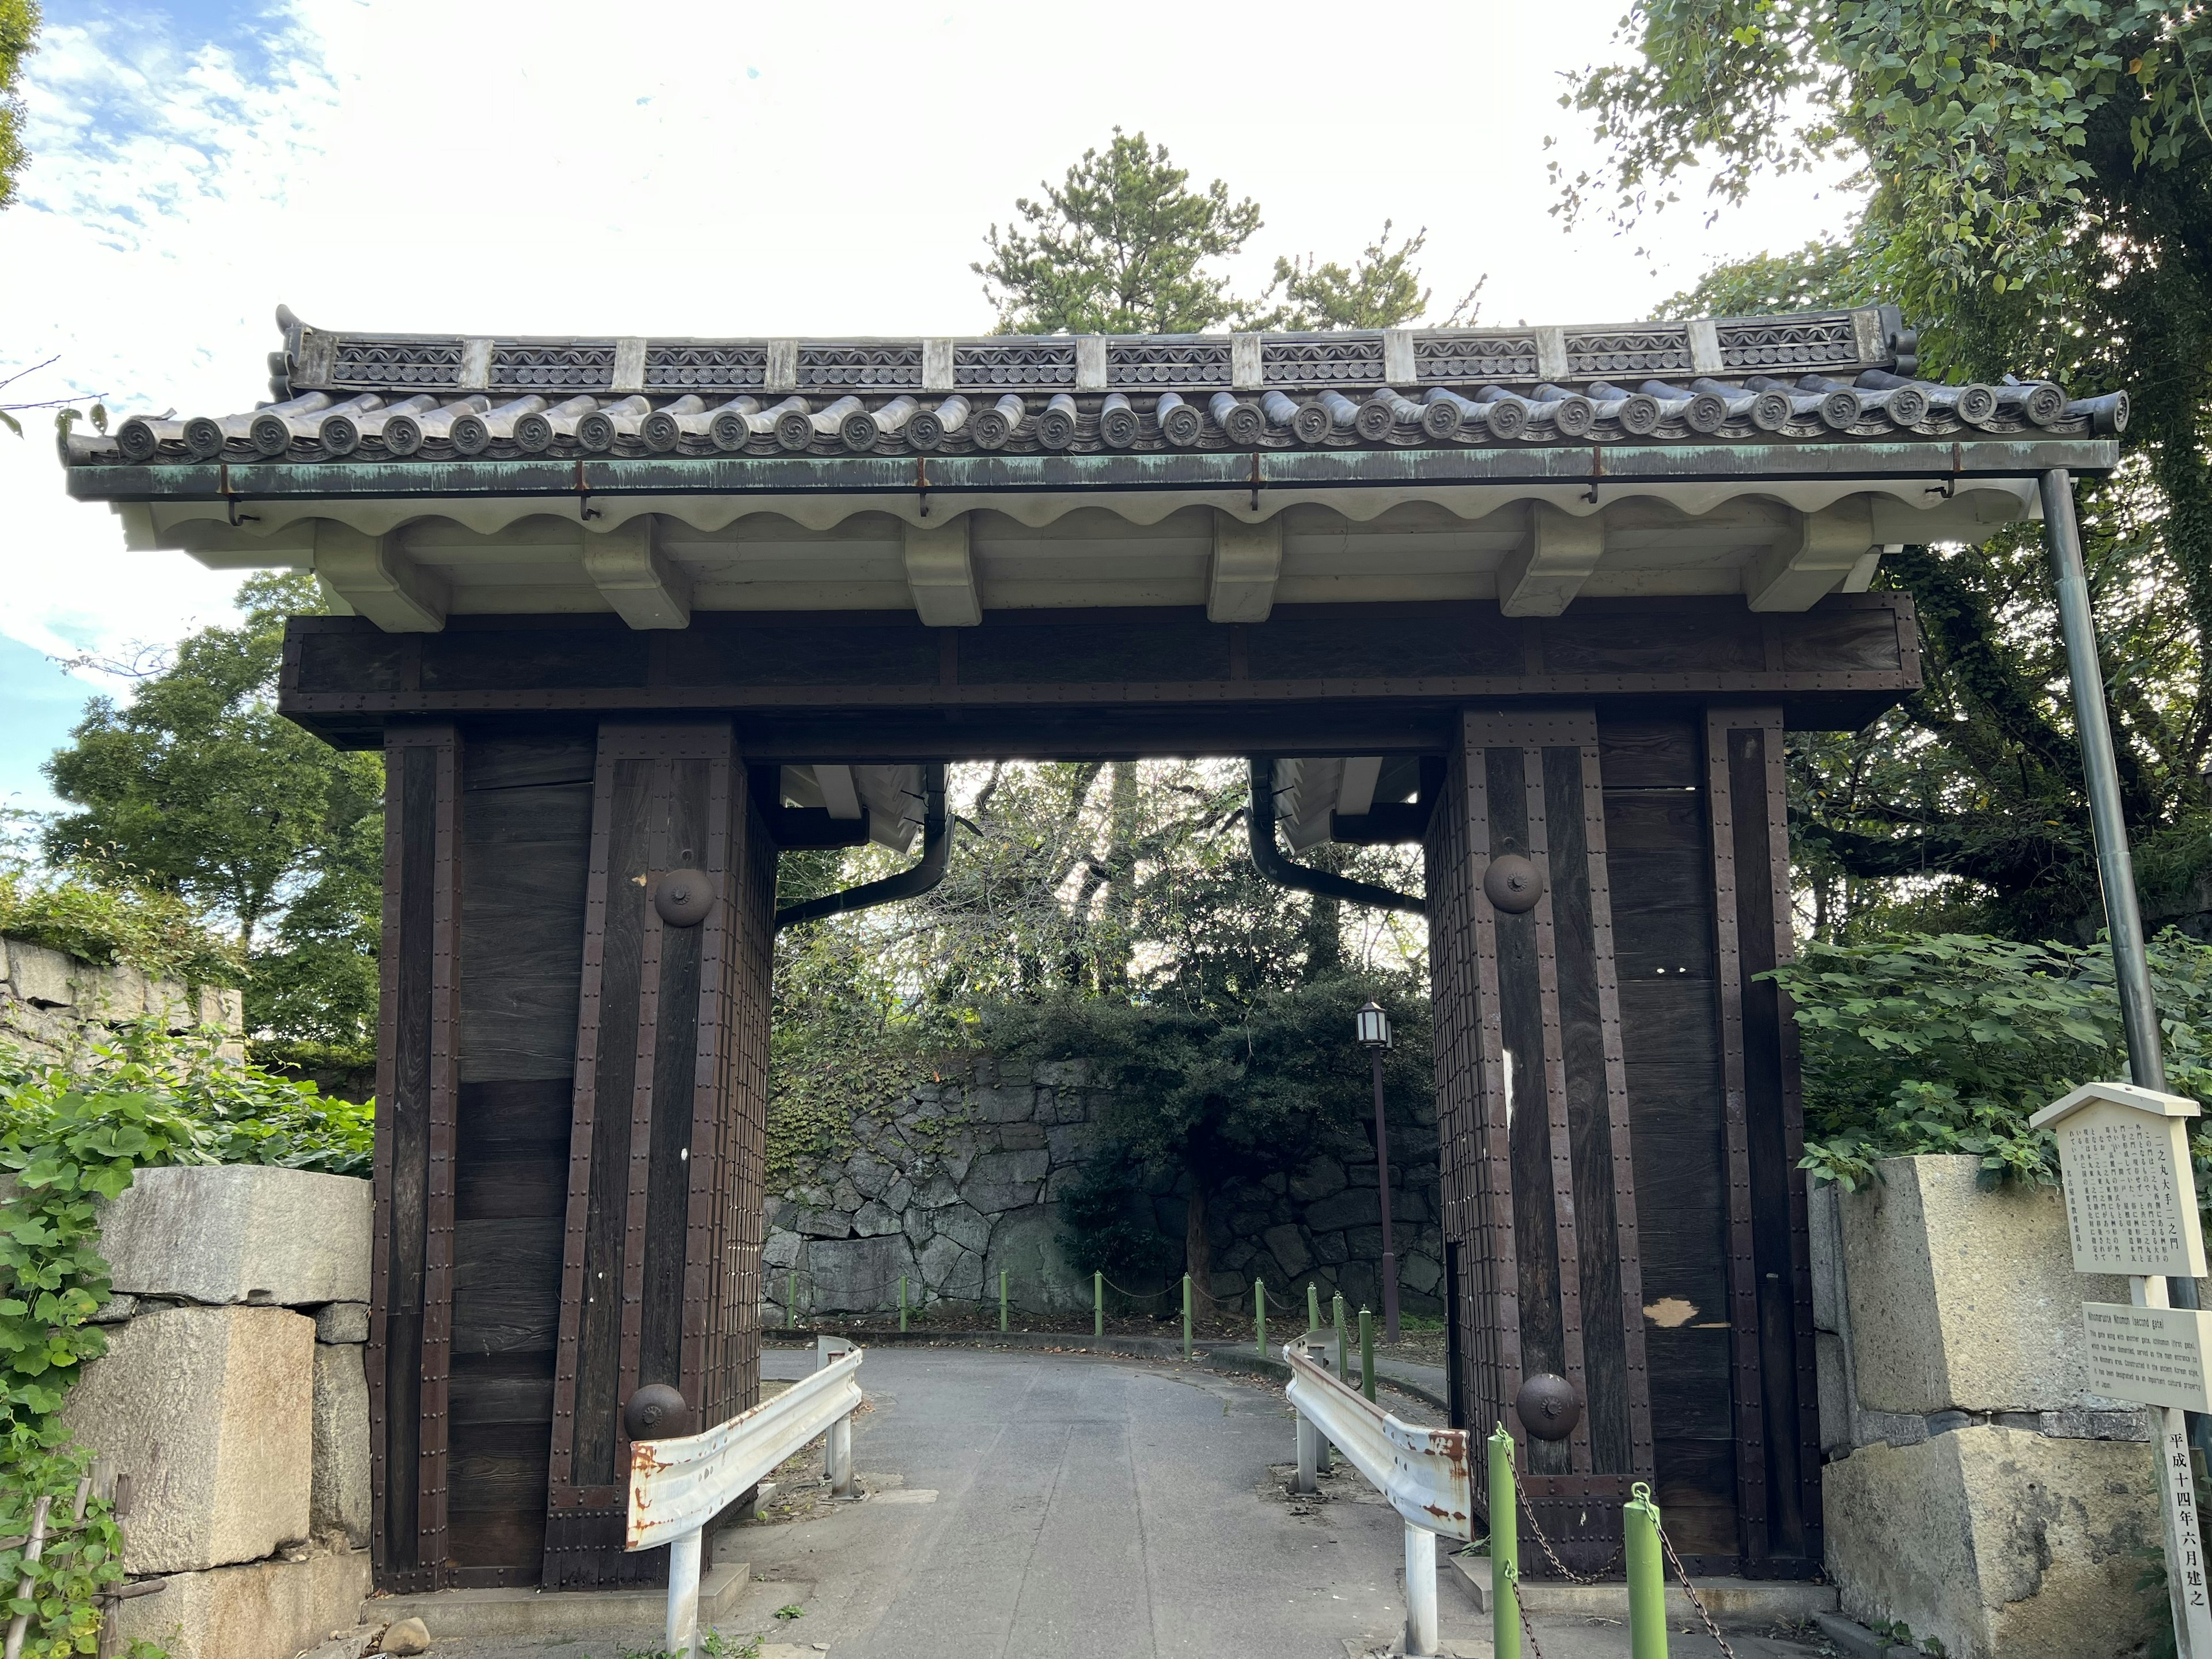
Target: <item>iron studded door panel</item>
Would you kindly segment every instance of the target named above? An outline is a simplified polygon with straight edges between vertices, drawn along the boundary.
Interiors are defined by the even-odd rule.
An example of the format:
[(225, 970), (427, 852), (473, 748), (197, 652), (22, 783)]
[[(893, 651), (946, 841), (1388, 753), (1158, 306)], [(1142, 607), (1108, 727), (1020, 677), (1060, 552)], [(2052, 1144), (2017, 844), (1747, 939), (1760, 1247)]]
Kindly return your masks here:
[[(574, 1077), (544, 1578), (546, 1589), (662, 1580), (666, 1553), (623, 1553), (628, 1452), (620, 1422), (622, 1404), (643, 1384), (677, 1385), (702, 1424), (719, 1423), (757, 1395), (761, 1141), (763, 1130), (767, 905), (772, 903), (774, 858), (750, 818), (744, 778), (727, 725), (604, 725), (599, 739)], [(702, 869), (715, 890), (707, 919), (695, 927), (666, 924), (653, 903), (654, 883), (666, 872)]]
[[(1503, 1420), (1514, 1436), (1534, 1513), (1569, 1565), (1587, 1567), (1610, 1559), (1620, 1540), (1619, 1504), (1653, 1467), (1632, 1146), (1624, 1073), (1595, 719), (1589, 710), (1516, 714), (1466, 712), (1427, 848), (1448, 1246), (1455, 1259), (1454, 1324), (1461, 1334), (1455, 1393), (1478, 1430)], [(1522, 1377), (1543, 1372), (1565, 1376), (1585, 1406), (1574, 1433), (1565, 1442), (1530, 1441), (1510, 1407)], [(1518, 914), (1497, 907), (1482, 890), (1489, 861), (1510, 852), (1528, 856), (1545, 877), (1536, 903)]]

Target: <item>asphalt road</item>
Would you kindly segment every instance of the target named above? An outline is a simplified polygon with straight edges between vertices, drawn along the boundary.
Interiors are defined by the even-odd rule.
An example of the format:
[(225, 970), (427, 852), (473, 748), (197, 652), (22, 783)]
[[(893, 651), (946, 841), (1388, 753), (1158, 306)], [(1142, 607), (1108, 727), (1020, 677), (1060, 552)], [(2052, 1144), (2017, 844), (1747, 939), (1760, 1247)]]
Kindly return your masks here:
[[(1402, 1619), (1401, 1525), (1395, 1513), (1347, 1470), (1320, 1503), (1287, 1499), (1279, 1474), (1292, 1457), (1292, 1420), (1278, 1390), (1174, 1364), (948, 1348), (878, 1348), (863, 1364), (868, 1407), (855, 1421), (854, 1453), (866, 1502), (829, 1504), (812, 1453), (787, 1467), (770, 1520), (726, 1531), (717, 1542), (720, 1559), (748, 1561), (756, 1581), (724, 1631), (734, 1651), (748, 1635), (764, 1640), (763, 1659), (795, 1659), (825, 1650), (839, 1659), (1177, 1659), (1246, 1654), (1267, 1659), (1337, 1659), (1387, 1647)], [(438, 1659), (611, 1659), (657, 1645), (657, 1631), (562, 1644), (441, 1641)], [(1626, 1631), (1612, 1625), (1540, 1626), (1546, 1659), (1626, 1656)], [(1439, 1593), (1448, 1648), (1488, 1655), (1487, 1622), (1447, 1565)], [(770, 1350), (763, 1375), (793, 1379), (812, 1367), (811, 1351)], [(1752, 1637), (1730, 1638), (1741, 1659), (1818, 1651)], [(1676, 1638), (1672, 1651), (1688, 1659), (1717, 1651), (1705, 1638)]]

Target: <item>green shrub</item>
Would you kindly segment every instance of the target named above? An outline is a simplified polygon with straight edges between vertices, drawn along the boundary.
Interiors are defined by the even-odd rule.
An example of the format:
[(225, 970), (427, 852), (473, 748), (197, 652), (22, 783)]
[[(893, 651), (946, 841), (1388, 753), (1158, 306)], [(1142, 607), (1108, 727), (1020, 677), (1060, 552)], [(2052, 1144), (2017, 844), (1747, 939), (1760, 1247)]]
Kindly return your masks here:
[[(2056, 1181), (2056, 1149), (2050, 1134), (2027, 1127), (2034, 1112), (2081, 1083), (2130, 1075), (2110, 951), (1961, 934), (1904, 934), (1850, 945), (1813, 942), (1772, 975), (1793, 999), (1801, 1036), (1807, 1128), (1804, 1169), (1849, 1188), (1870, 1179), (1876, 1159), (1929, 1152), (1978, 1156), (1986, 1180)], [(2212, 948), (2169, 930), (2148, 945), (2170, 1091), (2212, 1100)], [(2194, 1139), (2202, 1192), (2212, 1183), (2212, 1133)]]
[[(54, 1522), (66, 1521), (89, 1454), (70, 1443), (58, 1416), (70, 1385), (106, 1347), (102, 1329), (87, 1322), (110, 1295), (109, 1267), (99, 1253), (97, 1201), (126, 1190), (138, 1168), (177, 1164), (252, 1163), (358, 1175), (368, 1172), (373, 1139), (373, 1108), (325, 1098), (313, 1087), (219, 1057), (220, 1031), (174, 1038), (141, 1021), (54, 1063), (0, 1046), (0, 1168), (14, 1175), (15, 1187), (0, 1206), (0, 1536), (27, 1534), (36, 1501), (51, 1498)], [(8, 1612), (31, 1614), (27, 1656), (37, 1659), (93, 1651), (99, 1626), (98, 1591), (122, 1577), (112, 1512), (94, 1500), (82, 1528), (63, 1533), (35, 1566), (26, 1567), (21, 1546), (0, 1551), (0, 1583), (15, 1588), (30, 1577), (32, 1594), (9, 1601)], [(149, 1659), (159, 1650), (139, 1643), (131, 1659)]]
[(192, 907), (174, 894), (94, 882), (78, 873), (33, 869), (19, 860), (0, 856), (0, 934), (54, 949), (99, 965), (125, 964), (151, 975), (196, 985), (241, 986), (246, 979), (245, 963), (235, 946), (207, 929)]

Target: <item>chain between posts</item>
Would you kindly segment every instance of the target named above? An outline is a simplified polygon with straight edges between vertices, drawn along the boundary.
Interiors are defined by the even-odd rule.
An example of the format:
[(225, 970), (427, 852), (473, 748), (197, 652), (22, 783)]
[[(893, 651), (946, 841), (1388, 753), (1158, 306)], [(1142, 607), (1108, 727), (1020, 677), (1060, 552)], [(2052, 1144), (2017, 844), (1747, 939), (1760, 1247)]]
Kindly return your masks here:
[(1559, 1556), (1541, 1527), (1532, 1504), (1520, 1480), (1517, 1467), (1509, 1465), (1513, 1479), (1515, 1492), (1521, 1511), (1526, 1517), (1547, 1559), (1557, 1572), (1575, 1583), (1587, 1586), (1597, 1584), (1625, 1555), (1625, 1541), (1607, 1561), (1589, 1576), (1580, 1574), (1567, 1567)]
[(1734, 1650), (1723, 1636), (1691, 1582), (1663, 1526), (1660, 1524), (1656, 1528), (1662, 1548), (1692, 1607), (1696, 1610), (1708, 1633), (1727, 1659), (1736, 1659)]

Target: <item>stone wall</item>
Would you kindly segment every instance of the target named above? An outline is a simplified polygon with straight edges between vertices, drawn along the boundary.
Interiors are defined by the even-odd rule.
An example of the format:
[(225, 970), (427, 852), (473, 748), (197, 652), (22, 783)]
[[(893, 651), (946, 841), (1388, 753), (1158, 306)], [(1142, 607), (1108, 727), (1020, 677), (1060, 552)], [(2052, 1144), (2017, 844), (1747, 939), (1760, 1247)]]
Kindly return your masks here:
[(2148, 1415), (2137, 1407), (2088, 1395), (2080, 1304), (2086, 1299), (2128, 1301), (2126, 1283), (2074, 1273), (2062, 1199), (2054, 1188), (1980, 1188), (1978, 1158), (1929, 1157), (1885, 1161), (1873, 1186), (1851, 1193), (1816, 1186), (1810, 1207), (1827, 1571), (1849, 1615), (1868, 1623), (1901, 1621), (1957, 1659), (2105, 1659), (2136, 1652), (2155, 1608), (2135, 1585), (2161, 1537)]
[(70, 1393), (63, 1417), (78, 1443), (97, 1454), (104, 1481), (131, 1476), (123, 1564), (131, 1579), (162, 1578), (165, 1589), (120, 1603), (121, 1636), (157, 1644), (174, 1659), (287, 1659), (356, 1621), (370, 1589), (368, 1402), (363, 1354), (367, 1339), (371, 1206), (368, 1181), (255, 1165), (143, 1169), (127, 1192), (101, 1210), (101, 1250), (112, 1265), (113, 1297), (98, 1314), (110, 1346)]
[(134, 967), (95, 965), (53, 949), (0, 937), (0, 1038), (47, 1058), (59, 1059), (83, 1039), (89, 1030), (152, 1015), (174, 1033), (213, 1025), (231, 1034), (222, 1052), (230, 1058), (243, 1059), (241, 998), (237, 989), (189, 986), (173, 981), (149, 977)]
[[(780, 1325), (794, 1272), (798, 1276), (796, 1316), (877, 1313), (894, 1307), (903, 1273), (913, 1304), (994, 1303), (1002, 1268), (1012, 1304), (1029, 1313), (1088, 1312), (1091, 1283), (1066, 1261), (1058, 1201), (1097, 1151), (1111, 1091), (1094, 1084), (1088, 1061), (1024, 1063), (985, 1059), (854, 1119), (851, 1156), (811, 1167), (768, 1200), (768, 1319)], [(1249, 1302), (1253, 1279), (1267, 1280), (1272, 1296), (1302, 1301), (1305, 1284), (1379, 1308), (1381, 1232), (1370, 1140), (1356, 1133), (1297, 1171), (1231, 1185), (1209, 1206), (1213, 1296)], [(1435, 1119), (1431, 1107), (1390, 1126), (1393, 1223), (1404, 1308), (1418, 1315), (1442, 1313), (1442, 1258)], [(1163, 1173), (1142, 1194), (1152, 1222), (1180, 1261), (1188, 1182)], [(1158, 1276), (1128, 1289), (1150, 1291), (1165, 1282)]]

